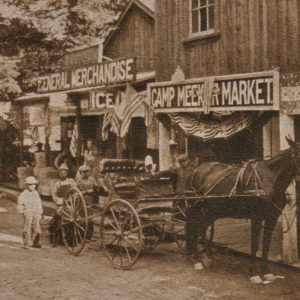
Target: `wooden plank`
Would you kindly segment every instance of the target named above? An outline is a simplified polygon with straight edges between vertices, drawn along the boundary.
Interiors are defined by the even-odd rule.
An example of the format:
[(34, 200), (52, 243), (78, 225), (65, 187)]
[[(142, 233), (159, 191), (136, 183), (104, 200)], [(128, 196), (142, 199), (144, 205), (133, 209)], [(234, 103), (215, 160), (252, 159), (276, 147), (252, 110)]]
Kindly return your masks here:
[(278, 22), (279, 34), (278, 32), (279, 40), (279, 58), (281, 71), (286, 72), (288, 72), (287, 59), (288, 52), (287, 49), (288, 45), (287, 38), (287, 10), (286, 6), (288, 1), (280, 0), (279, 0), (278, 11), (279, 11)]
[(287, 27), (288, 55), (287, 62), (288, 66), (287, 66), (290, 72), (299, 70), (299, 63), (300, 65), (299, 58), (299, 17), (297, 7), (297, 0), (289, 0), (291, 1), (287, 1), (287, 13), (288, 17), (287, 22)]
[(261, 22), (261, 43), (262, 63), (262, 68), (263, 70), (267, 70), (269, 69), (268, 54), (268, 28), (267, 24), (268, 24), (267, 4), (266, 1), (268, 0), (261, 0), (261, 10), (260, 8), (261, 14), (260, 18)]
[(249, 71), (248, 70), (248, 36), (248, 5), (247, 1), (243, 1), (239, 0), (237, 2), (237, 7), (236, 11), (237, 19), (236, 23), (237, 33), (237, 44), (238, 62), (237, 71), (240, 73)]
[(267, 1), (267, 6), (268, 16), (267, 25), (269, 34), (268, 35), (268, 54), (270, 61), (269, 60), (270, 65), (270, 69), (274, 68), (279, 67), (279, 52), (278, 31), (278, 1), (276, 0), (271, 1), (273, 2)]
[(226, 45), (228, 41), (226, 34), (227, 33), (226, 29), (227, 23), (227, 19), (225, 13), (225, 0), (220, 0), (219, 3), (219, 16), (218, 14), (219, 22), (219, 27), (221, 35), (220, 34), (221, 38), (220, 43), (219, 52), (218, 56), (220, 57), (220, 69), (219, 74), (226, 74), (226, 61), (227, 61), (226, 57), (226, 53), (227, 49)]

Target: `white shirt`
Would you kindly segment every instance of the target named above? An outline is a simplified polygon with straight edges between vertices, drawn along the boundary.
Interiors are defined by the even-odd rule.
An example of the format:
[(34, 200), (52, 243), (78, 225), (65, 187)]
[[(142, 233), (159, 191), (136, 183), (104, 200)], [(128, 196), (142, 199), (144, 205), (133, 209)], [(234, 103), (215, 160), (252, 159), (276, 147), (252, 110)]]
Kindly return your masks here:
[(20, 212), (30, 212), (28, 211), (41, 215), (43, 212), (42, 204), (41, 199), (38, 192), (36, 190), (30, 191), (26, 189), (19, 195), (18, 200), (17, 210)]

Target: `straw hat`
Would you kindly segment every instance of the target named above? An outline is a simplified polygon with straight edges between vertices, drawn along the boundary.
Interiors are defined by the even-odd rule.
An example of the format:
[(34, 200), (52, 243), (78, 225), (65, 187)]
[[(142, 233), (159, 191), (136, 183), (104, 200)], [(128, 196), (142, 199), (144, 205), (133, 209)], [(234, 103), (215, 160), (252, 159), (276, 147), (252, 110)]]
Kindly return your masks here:
[(81, 167), (80, 165), (79, 171), (82, 172), (90, 171), (90, 167), (86, 165), (82, 165)]
[(25, 184), (27, 185), (31, 185), (38, 184), (38, 182), (34, 176), (30, 176), (25, 179)]
[(61, 171), (63, 170), (68, 171), (69, 169), (66, 163), (62, 163), (59, 167), (58, 170)]

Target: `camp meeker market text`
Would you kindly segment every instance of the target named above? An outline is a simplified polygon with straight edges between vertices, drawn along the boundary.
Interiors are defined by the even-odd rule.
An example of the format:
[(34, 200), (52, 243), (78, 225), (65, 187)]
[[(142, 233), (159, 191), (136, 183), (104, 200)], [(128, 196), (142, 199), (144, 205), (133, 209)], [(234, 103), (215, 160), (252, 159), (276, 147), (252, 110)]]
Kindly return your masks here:
[[(218, 76), (213, 78), (200, 78), (177, 82), (164, 82), (148, 84), (148, 96), (152, 105), (156, 111), (161, 112), (184, 111), (188, 110), (195, 111), (199, 111), (203, 110), (206, 97), (210, 97), (210, 103), (209, 105), (211, 110), (244, 110), (248, 108), (250, 110), (278, 110), (279, 106), (279, 73), (274, 70), (269, 72), (265, 72), (246, 74), (239, 74), (227, 76)], [(206, 87), (211, 83), (211, 89)]]

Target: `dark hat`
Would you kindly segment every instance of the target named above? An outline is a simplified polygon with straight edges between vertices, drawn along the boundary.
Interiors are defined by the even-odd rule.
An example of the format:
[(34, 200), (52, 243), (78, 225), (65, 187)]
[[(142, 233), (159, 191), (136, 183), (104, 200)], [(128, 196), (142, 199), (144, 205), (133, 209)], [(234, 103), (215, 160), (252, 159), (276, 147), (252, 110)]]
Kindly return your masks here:
[(178, 161), (179, 163), (189, 160), (189, 158), (187, 154), (182, 154), (178, 156)]

